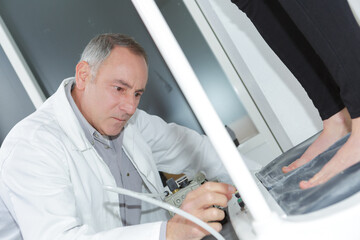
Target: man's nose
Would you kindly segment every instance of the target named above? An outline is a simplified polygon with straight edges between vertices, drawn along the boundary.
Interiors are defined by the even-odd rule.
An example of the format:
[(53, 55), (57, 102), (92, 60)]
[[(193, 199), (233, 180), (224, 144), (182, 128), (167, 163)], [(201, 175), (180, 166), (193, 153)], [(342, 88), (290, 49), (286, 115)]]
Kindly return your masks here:
[(137, 106), (137, 102), (134, 96), (126, 96), (125, 99), (124, 97), (120, 103), (120, 106), (121, 110), (125, 112), (125, 113), (129, 115), (133, 115), (135, 113)]

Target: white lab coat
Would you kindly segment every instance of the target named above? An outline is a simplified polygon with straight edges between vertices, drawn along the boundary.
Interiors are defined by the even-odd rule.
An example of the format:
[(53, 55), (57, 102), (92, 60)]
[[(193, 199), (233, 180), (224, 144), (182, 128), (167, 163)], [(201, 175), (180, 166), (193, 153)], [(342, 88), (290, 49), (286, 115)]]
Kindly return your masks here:
[[(63, 81), (56, 93), (52, 96), (34, 113), (17, 124), (11, 131), (5, 140), (0, 150), (0, 239), (32, 239), (36, 240), (63, 239), (131, 239), (142, 240), (159, 239), (160, 225), (168, 216), (165, 210), (161, 210), (146, 203), (142, 204), (141, 223), (147, 223), (123, 228), (120, 220), (117, 194), (103, 190), (104, 185), (117, 186), (108, 167), (85, 136), (66, 98), (64, 86), (74, 79), (70, 78)], [(174, 124), (167, 124), (158, 117), (149, 115), (138, 109), (125, 127), (123, 148), (144, 181), (143, 191), (163, 193), (163, 188), (158, 171), (173, 173), (184, 173), (191, 177), (201, 169), (210, 179), (215, 177), (228, 181), (224, 168), (206, 137), (200, 135), (193, 131)]]

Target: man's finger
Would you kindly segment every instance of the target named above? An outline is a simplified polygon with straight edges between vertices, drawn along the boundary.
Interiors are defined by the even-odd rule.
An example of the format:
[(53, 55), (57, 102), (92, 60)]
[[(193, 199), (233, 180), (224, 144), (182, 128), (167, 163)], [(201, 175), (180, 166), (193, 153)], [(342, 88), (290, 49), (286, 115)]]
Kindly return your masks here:
[(236, 188), (230, 185), (225, 183), (211, 182), (206, 182), (197, 189), (196, 190), (197, 193), (199, 194), (203, 194), (207, 192), (213, 192), (225, 195), (227, 196), (229, 200), (231, 199), (231, 195), (235, 193), (236, 192)]
[[(212, 222), (207, 224), (218, 232), (220, 232), (222, 230), (222, 226), (221, 223), (217, 222)], [(205, 235), (209, 235), (210, 233), (205, 230), (206, 229), (200, 228), (198, 229)]]
[(224, 211), (219, 209), (215, 207), (211, 207), (207, 209), (203, 212), (202, 220), (205, 222), (210, 222), (219, 221), (223, 220), (225, 216), (225, 212)]
[(226, 196), (222, 194), (211, 192), (205, 192), (196, 198), (196, 201), (194, 201), (194, 207), (202, 208), (202, 209), (210, 207), (214, 205), (225, 207), (227, 206), (228, 200), (227, 196)]

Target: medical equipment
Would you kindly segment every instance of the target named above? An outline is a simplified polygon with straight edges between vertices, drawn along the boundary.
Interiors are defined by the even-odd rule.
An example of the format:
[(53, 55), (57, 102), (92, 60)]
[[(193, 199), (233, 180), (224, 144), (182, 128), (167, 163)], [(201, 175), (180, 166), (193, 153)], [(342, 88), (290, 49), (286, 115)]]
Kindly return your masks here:
[(229, 205), (230, 219), (240, 239), (341, 239), (360, 239), (360, 233), (358, 229), (360, 222), (360, 207), (359, 203), (360, 193), (356, 193), (341, 201), (314, 212), (292, 216), (285, 213), (269, 192), (253, 174), (259, 170), (248, 168), (254, 160), (240, 155), (235, 147), (208, 99), (182, 51), (153, 0), (132, 0), (132, 1), (144, 23), (178, 83), (203, 128), (223, 162), (246, 205), (243, 209), (239, 210), (237, 200), (232, 200)]
[(110, 186), (104, 186), (104, 190), (111, 191), (116, 193), (125, 195), (142, 200), (163, 208), (167, 210), (175, 213), (180, 215), (189, 220), (195, 223), (203, 228), (213, 235), (216, 239), (221, 240), (225, 240), (222, 236), (206, 223), (190, 214), (174, 206), (156, 199), (147, 196), (142, 193), (139, 193), (128, 190), (123, 188), (119, 188)]
[[(181, 205), (186, 196), (189, 192), (194, 190), (199, 187), (206, 181), (205, 177), (202, 173), (198, 173), (194, 178), (192, 181), (189, 181), (186, 175), (176, 180), (172, 178), (168, 179), (167, 182), (166, 182), (170, 192), (169, 192), (168, 196), (165, 197), (165, 202), (169, 203), (169, 204), (179, 208)], [(170, 212), (170, 215), (173, 216), (173, 212)]]

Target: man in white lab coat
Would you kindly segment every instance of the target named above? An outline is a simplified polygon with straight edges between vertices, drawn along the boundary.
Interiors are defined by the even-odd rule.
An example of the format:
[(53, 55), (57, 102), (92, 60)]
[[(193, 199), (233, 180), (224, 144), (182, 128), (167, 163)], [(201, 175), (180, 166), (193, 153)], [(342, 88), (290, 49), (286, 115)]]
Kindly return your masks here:
[[(103, 185), (118, 186), (141, 192), (163, 193), (163, 188), (158, 171), (173, 173), (184, 173), (191, 177), (199, 171), (204, 172), (209, 179), (216, 177), (221, 180), (227, 180), (227, 175), (221, 163), (206, 137), (186, 128), (173, 124), (168, 124), (159, 118), (137, 109), (141, 96), (145, 90), (148, 74), (146, 55), (142, 47), (130, 38), (119, 34), (104, 34), (96, 37), (89, 43), (76, 67), (76, 76), (63, 81), (56, 93), (49, 98), (39, 109), (16, 125), (7, 136), (0, 151), (0, 239), (137, 239), (200, 239), (207, 233), (199, 227), (177, 215), (169, 220), (166, 212), (148, 204), (132, 198), (121, 196), (103, 189)], [(188, 195), (182, 205), (183, 209), (207, 222), (219, 232), (221, 225), (216, 222), (224, 218), (224, 212), (211, 206), (216, 205), (225, 206), (234, 191), (232, 186), (222, 183), (207, 183)]]

